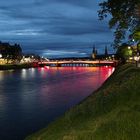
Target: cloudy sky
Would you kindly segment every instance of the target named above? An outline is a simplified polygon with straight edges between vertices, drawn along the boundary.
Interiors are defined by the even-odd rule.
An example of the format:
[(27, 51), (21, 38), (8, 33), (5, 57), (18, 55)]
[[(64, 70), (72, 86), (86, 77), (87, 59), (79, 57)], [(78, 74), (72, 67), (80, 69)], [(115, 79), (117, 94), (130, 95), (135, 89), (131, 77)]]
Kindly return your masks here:
[[(104, 52), (104, 46), (106, 45), (110, 46), (110, 42), (111, 44), (113, 39), (112, 31), (109, 30), (108, 26), (107, 21), (99, 21), (97, 11), (99, 8), (98, 4), (102, 0), (0, 0), (0, 40), (4, 42), (7, 41), (11, 43), (17, 43), (21, 44), (24, 52), (32, 52), (37, 53), (44, 56), (51, 57), (55, 57), (78, 56), (89, 56), (92, 50), (93, 44), (97, 47), (99, 53)], [(109, 49), (111, 52), (112, 50), (110, 47)]]

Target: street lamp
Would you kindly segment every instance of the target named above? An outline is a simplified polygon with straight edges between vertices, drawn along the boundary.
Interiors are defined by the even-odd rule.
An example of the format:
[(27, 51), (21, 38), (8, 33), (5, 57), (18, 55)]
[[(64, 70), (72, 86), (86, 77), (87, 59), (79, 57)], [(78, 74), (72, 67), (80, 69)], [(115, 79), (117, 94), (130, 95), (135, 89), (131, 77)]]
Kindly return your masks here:
[(2, 54), (0, 54), (0, 58), (2, 58)]
[(136, 61), (136, 67), (138, 67), (138, 62), (140, 58), (138, 57), (140, 56), (134, 56), (134, 60)]

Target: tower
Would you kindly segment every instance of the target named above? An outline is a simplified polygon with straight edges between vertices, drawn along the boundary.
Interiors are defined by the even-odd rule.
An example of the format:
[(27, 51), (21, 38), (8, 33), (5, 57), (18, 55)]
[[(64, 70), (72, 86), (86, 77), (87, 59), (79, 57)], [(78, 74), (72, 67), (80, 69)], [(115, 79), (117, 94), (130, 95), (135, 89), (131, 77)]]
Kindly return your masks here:
[(95, 59), (97, 54), (97, 51), (94, 44), (92, 52), (92, 59)]

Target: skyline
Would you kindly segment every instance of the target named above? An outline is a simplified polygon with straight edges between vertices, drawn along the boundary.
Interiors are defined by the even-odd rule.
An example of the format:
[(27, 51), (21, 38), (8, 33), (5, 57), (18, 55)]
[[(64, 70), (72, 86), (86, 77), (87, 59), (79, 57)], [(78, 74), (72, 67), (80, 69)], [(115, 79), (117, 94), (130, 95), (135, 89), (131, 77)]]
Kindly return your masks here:
[[(98, 4), (101, 0), (94, 1), (90, 0), (85, 0), (77, 1), (71, 0), (67, 1), (63, 0), (23, 0), (25, 1), (20, 0), (18, 1), (14, 0), (11, 2), (10, 0), (4, 1), (6, 0), (1, 0), (0, 5), (0, 29), (1, 31), (0, 36), (0, 40), (3, 42), (17, 43), (21, 44), (24, 52), (31, 52), (39, 54), (45, 56), (49, 57), (54, 56), (54, 57), (67, 56), (88, 56), (91, 52), (94, 43), (99, 53), (104, 52), (104, 45), (110, 45), (113, 41), (113, 32), (109, 29), (107, 20), (103, 21), (98, 21), (98, 15), (97, 11), (100, 8)], [(111, 51), (114, 49), (110, 48), (108, 49)]]

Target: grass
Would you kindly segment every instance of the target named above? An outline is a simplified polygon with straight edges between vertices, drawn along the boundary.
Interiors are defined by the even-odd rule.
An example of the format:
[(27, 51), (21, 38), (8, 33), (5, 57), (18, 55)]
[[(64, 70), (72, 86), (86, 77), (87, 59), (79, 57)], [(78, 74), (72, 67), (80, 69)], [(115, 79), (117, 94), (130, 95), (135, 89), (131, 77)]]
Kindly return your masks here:
[(74, 107), (68, 111), (61, 117), (52, 123), (47, 127), (36, 133), (32, 135), (27, 137), (26, 140), (139, 140), (140, 138), (140, 68), (137, 68), (132, 65), (128, 64), (127, 65), (119, 66), (112, 76), (104, 83), (102, 87), (93, 94), (79, 104)]

